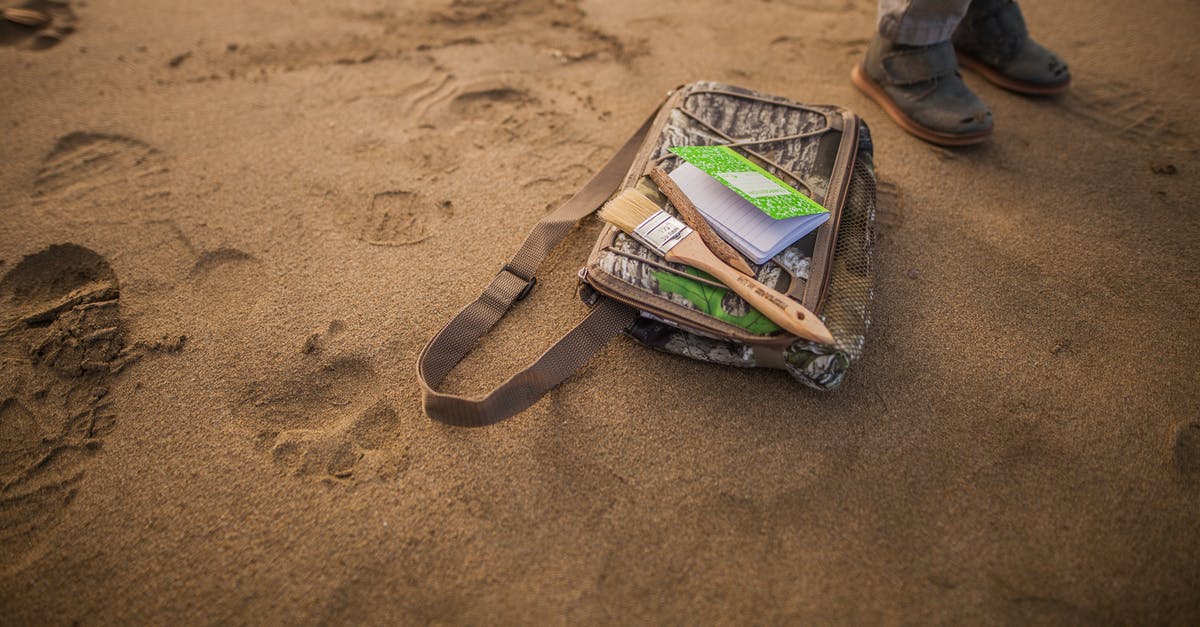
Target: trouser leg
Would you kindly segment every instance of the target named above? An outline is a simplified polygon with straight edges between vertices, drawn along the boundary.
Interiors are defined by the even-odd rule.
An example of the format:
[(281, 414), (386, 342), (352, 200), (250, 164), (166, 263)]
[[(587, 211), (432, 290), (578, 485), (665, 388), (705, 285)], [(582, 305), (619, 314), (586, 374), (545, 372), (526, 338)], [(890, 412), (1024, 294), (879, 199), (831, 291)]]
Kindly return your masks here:
[(971, 0), (879, 0), (878, 9), (878, 31), (880, 35), (896, 43), (914, 46), (923, 46), (948, 41), (970, 5)]

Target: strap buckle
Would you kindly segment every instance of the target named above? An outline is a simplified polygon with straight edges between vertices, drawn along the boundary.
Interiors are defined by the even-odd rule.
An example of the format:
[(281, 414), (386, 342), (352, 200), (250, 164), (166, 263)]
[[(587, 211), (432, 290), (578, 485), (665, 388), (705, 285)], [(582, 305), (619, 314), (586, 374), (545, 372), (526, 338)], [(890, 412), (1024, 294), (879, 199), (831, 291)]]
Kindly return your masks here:
[(512, 268), (509, 263), (505, 263), (503, 267), (497, 272), (497, 276), (505, 271), (526, 282), (524, 288), (518, 293), (513, 302), (518, 302), (524, 299), (530, 294), (537, 282), (536, 276), (526, 277)]

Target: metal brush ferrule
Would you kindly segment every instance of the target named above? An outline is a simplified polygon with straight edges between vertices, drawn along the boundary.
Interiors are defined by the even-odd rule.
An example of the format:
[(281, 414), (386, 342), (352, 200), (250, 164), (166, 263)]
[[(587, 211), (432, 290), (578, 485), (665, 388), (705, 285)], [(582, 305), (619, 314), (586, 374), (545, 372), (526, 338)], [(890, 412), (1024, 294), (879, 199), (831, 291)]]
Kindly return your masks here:
[(631, 234), (638, 240), (656, 251), (659, 255), (664, 255), (683, 239), (692, 233), (692, 229), (682, 222), (664, 211), (660, 210), (644, 221)]

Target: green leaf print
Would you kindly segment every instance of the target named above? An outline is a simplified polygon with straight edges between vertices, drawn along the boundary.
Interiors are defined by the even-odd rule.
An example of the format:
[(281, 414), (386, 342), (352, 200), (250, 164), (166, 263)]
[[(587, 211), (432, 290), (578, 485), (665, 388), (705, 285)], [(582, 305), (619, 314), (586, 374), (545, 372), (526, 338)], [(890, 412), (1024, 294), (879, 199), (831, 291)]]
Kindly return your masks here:
[[(700, 311), (718, 319), (738, 326), (755, 335), (770, 335), (782, 330), (779, 326), (751, 307), (744, 316), (732, 316), (720, 305), (728, 290), (715, 287), (665, 271), (655, 270), (652, 274), (663, 291), (676, 294), (688, 300)], [(687, 272), (692, 275), (715, 281), (710, 275), (688, 267)]]

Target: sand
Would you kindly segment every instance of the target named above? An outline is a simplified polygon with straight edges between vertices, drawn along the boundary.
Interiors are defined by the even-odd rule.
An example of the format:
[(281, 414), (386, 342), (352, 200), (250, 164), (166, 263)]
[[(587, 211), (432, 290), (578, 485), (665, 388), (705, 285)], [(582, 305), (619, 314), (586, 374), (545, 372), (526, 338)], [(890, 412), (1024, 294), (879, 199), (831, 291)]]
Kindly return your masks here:
[[(849, 83), (849, 70), (867, 45), (875, 11), (870, 0), (636, 2), (628, 0), (154, 2), (92, 0), (55, 7), (56, 25), (40, 38), (0, 29), (0, 324), (0, 623), (196, 623), (1192, 623), (1200, 621), (1200, 384), (1199, 200), (1200, 5), (1183, 0), (1027, 2), (1033, 32), (1071, 62), (1076, 84), (1062, 98), (1026, 99), (965, 77), (996, 112), (995, 138), (974, 150), (941, 150), (906, 136)], [(861, 113), (873, 127), (881, 185), (876, 314), (865, 358), (837, 393), (813, 393), (778, 372), (725, 369), (651, 351), (622, 337), (531, 410), (489, 429), (448, 428), (422, 416), (414, 374), (415, 355), (427, 338), (488, 282), (538, 218), (577, 189), (672, 86), (695, 79), (726, 81), (808, 102), (841, 104)], [(541, 268), (539, 286), (447, 382), (456, 393), (479, 394), (537, 355), (587, 311), (575, 296), (575, 276), (600, 225), (587, 220)]]

